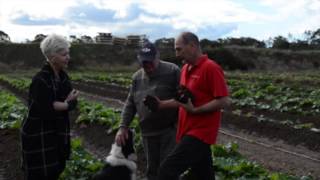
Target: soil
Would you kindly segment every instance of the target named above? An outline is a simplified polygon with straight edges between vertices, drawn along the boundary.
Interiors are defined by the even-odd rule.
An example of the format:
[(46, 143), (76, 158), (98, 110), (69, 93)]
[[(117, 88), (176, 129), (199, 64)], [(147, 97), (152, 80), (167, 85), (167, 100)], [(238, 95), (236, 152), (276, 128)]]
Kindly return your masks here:
[[(316, 128), (320, 128), (320, 122), (317, 115), (311, 115), (305, 116), (297, 114), (285, 112), (280, 112), (264, 110), (255, 109), (249, 108), (245, 108), (243, 107), (241, 108), (242, 114), (253, 113), (254, 110), (254, 114), (259, 115), (263, 115), (263, 117), (271, 119), (278, 121), (289, 120), (293, 122), (300, 123), (312, 123)], [(233, 107), (233, 109), (238, 109), (240, 108)]]
[(277, 139), (272, 139), (268, 138), (255, 134), (244, 131), (239, 131), (239, 129), (231, 129), (221, 128), (219, 132), (218, 139), (218, 144), (226, 144), (230, 142), (236, 142), (239, 146), (238, 151), (245, 157), (249, 160), (263, 166), (267, 169), (272, 172), (280, 172), (298, 176), (312, 175), (315, 179), (320, 179), (320, 155), (319, 151), (312, 151), (305, 147), (300, 145), (294, 146), (288, 144), (281, 140)]
[(20, 159), (21, 155), (20, 144), (20, 139), (18, 130), (4, 129), (0, 129), (0, 163), (0, 180), (22, 180), (23, 178), (20, 163), (21, 163)]
[(128, 88), (122, 87), (118, 85), (103, 83), (88, 81), (75, 81), (77, 82), (73, 82), (74, 89), (75, 88), (81, 90), (79, 91), (89, 92), (92, 94), (94, 94), (102, 96), (106, 96), (106, 94), (114, 99), (118, 99), (122, 101), (123, 101), (126, 99), (128, 92)]
[(253, 133), (258, 134), (261, 136), (267, 137), (271, 139), (277, 139), (282, 140), (289, 144), (293, 146), (301, 145), (306, 147), (309, 149), (316, 151), (320, 151), (320, 133), (314, 132), (307, 129), (295, 129), (289, 126), (284, 125), (268, 121), (258, 122), (255, 118), (251, 117), (250, 118), (242, 116), (235, 115), (229, 112), (223, 113), (222, 127), (228, 129), (233, 129), (244, 130), (249, 133)]

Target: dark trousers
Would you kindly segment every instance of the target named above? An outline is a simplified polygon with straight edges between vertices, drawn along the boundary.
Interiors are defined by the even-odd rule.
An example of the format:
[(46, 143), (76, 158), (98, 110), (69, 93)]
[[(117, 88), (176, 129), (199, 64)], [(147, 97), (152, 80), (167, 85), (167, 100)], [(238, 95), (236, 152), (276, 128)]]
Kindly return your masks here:
[(59, 176), (58, 174), (53, 175), (49, 177), (35, 174), (27, 174), (29, 175), (25, 175), (24, 179), (27, 180), (41, 180), (39, 179), (44, 180), (56, 180), (60, 177)]
[(205, 143), (194, 137), (186, 135), (181, 140), (174, 149), (167, 157), (161, 165), (159, 171), (159, 180), (178, 180), (179, 176), (185, 171), (190, 168), (191, 168), (192, 173), (196, 176), (198, 180), (213, 180), (215, 179), (211, 152), (210, 145)]
[(158, 136), (143, 137), (143, 144), (146, 157), (147, 161), (147, 166), (146, 173), (148, 180), (156, 180), (158, 175), (158, 172), (160, 164), (171, 151), (172, 151), (176, 144), (175, 137), (176, 133), (176, 129), (172, 128), (167, 131), (163, 134), (157, 135)]

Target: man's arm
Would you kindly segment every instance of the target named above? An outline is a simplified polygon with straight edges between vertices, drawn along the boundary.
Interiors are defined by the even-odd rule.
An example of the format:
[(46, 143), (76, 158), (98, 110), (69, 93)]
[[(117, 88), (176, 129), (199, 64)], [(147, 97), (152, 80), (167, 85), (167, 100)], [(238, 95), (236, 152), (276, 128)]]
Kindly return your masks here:
[(229, 107), (231, 104), (231, 98), (228, 96), (224, 96), (226, 97), (222, 97), (216, 98), (203, 105), (195, 108), (190, 99), (189, 99), (188, 103), (184, 104), (180, 103), (179, 104), (186, 109), (187, 112), (195, 114), (212, 112), (217, 111), (221, 109)]
[(180, 103), (174, 99), (164, 100), (159, 100), (158, 98), (159, 105), (159, 109), (174, 108), (178, 108), (180, 105)]
[(134, 103), (133, 94), (133, 87), (131, 86), (128, 96), (123, 109), (121, 116), (121, 120), (119, 129), (115, 137), (115, 140), (118, 145), (124, 145), (125, 143), (125, 141), (128, 137), (128, 128), (134, 117), (136, 113), (136, 107)]

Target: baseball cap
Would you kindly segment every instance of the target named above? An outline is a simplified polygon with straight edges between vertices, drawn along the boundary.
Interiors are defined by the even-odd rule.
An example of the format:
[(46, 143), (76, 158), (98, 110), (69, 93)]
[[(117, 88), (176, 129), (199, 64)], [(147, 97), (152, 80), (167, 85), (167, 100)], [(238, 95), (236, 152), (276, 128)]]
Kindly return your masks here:
[(145, 43), (139, 51), (138, 54), (138, 60), (141, 62), (151, 62), (156, 59), (157, 51), (157, 50), (154, 44), (149, 42), (147, 43)]

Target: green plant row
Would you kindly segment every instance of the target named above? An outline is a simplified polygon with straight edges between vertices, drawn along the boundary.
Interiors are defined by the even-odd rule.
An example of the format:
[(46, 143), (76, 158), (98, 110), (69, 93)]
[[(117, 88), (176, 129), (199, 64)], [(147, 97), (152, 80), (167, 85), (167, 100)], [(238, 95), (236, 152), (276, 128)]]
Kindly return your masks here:
[(238, 151), (238, 145), (234, 143), (229, 143), (223, 146), (221, 145), (216, 145), (212, 147), (214, 159), (214, 165), (218, 179), (231, 180), (235, 179), (240, 180), (256, 179), (259, 180), (309, 180), (314, 179), (310, 176), (297, 177), (281, 173), (276, 173), (270, 172), (265, 169), (261, 166), (254, 162), (251, 162), (245, 159)]
[[(116, 132), (118, 130), (121, 118), (121, 111), (117, 110), (113, 108), (109, 108), (105, 106), (101, 103), (92, 102), (84, 100), (85, 99), (79, 99), (78, 107), (79, 113), (79, 115), (77, 119), (76, 118), (76, 123), (81, 124), (81, 123), (88, 124), (99, 124), (105, 126), (107, 130), (107, 132), (112, 133)], [(135, 117), (132, 123), (131, 124), (131, 128), (134, 129), (135, 133), (139, 134), (140, 133), (140, 129), (138, 123), (139, 123), (137, 118)], [(141, 138), (138, 134), (137, 136), (136, 134), (135, 139), (136, 148), (142, 148)]]
[(95, 81), (107, 83), (121, 85), (119, 86), (129, 87), (131, 84), (131, 77), (132, 73), (112, 73), (94, 72), (81, 72), (81, 73), (74, 72), (69, 74), (72, 80), (77, 81)]
[(13, 76), (7, 75), (0, 75), (0, 81), (3, 81), (8, 83), (14, 88), (20, 91), (27, 91), (31, 83), (31, 79), (25, 78), (18, 78)]
[(283, 125), (296, 129), (307, 129), (311, 131), (319, 133), (320, 131), (320, 129), (316, 127), (315, 127), (314, 123), (308, 122), (310, 123), (303, 123), (298, 120), (294, 119), (288, 119), (278, 120), (259, 114), (261, 115), (254, 113), (256, 112), (244, 112), (240, 109), (236, 109), (230, 112), (231, 113), (234, 115), (243, 117), (248, 118), (253, 118), (258, 122), (270, 122)]
[(11, 128), (17, 129), (21, 127), (21, 123), (27, 111), (27, 109), (23, 103), (17, 98), (13, 95), (3, 90), (0, 90), (0, 103), (1, 101), (0, 108), (0, 129)]
[(228, 83), (232, 94), (233, 102), (236, 106), (243, 107), (250, 107), (262, 110), (268, 110), (282, 112), (286, 112), (304, 116), (309, 115), (316, 115), (320, 113), (320, 89), (317, 88), (315, 89), (300, 87), (296, 87), (294, 88), (263, 81), (255, 81), (257, 82), (243, 80), (239, 79), (229, 79)]
[(229, 71), (231, 72), (226, 72), (226, 75), (227, 79), (239, 79), (248, 81), (252, 82), (259, 81), (263, 81), (267, 83), (269, 83), (282, 84), (290, 87), (294, 86), (298, 86), (298, 87), (302, 85), (310, 87), (316, 87), (320, 85), (320, 73), (316, 71), (291, 72), (238, 72), (234, 72)]
[[(216, 145), (212, 147), (213, 149), (214, 164), (216, 171), (217, 176), (221, 179), (250, 179), (273, 180), (310, 180), (313, 178), (308, 176), (298, 177), (288, 175), (280, 173), (273, 173), (266, 170), (261, 166), (253, 162), (247, 161), (238, 151), (238, 145), (234, 143), (231, 143), (224, 146), (222, 145)], [(79, 122), (92, 123), (96, 123), (108, 126), (116, 125), (114, 131), (118, 126), (118, 122), (114, 123), (115, 121), (119, 121), (121, 117), (114, 117), (116, 116), (120, 116), (119, 112), (110, 108), (105, 108), (102, 104), (83, 101), (80, 101), (79, 106), (80, 115), (77, 121)], [(138, 132), (136, 137), (140, 136)], [(186, 176), (192, 176), (187, 174), (186, 172)], [(107, 122), (109, 118), (109, 122), (105, 123)], [(140, 142), (136, 142), (136, 144)]]
[[(216, 145), (212, 146), (213, 155), (215, 172), (218, 179), (225, 180), (235, 180), (233, 179), (242, 180), (254, 179), (263, 180), (310, 180), (314, 179), (310, 176), (297, 177), (281, 173), (273, 173), (266, 170), (254, 162), (250, 162), (244, 159), (242, 155), (238, 151), (238, 145), (234, 143), (229, 143), (225, 145)], [(72, 152), (71, 159), (67, 163), (66, 167), (59, 179), (62, 180), (87, 180), (91, 179), (94, 174), (102, 168), (104, 164), (102, 160), (96, 158), (82, 148), (82, 143), (80, 139), (72, 139)], [(187, 171), (184, 178), (190, 180), (196, 180), (191, 173)]]
[[(296, 177), (278, 173), (271, 173), (255, 163), (249, 162), (242, 157), (237, 150), (237, 144), (229, 144), (225, 146), (218, 145), (214, 146), (213, 145), (214, 163), (217, 175), (221, 179), (248, 179), (285, 180), (309, 180), (313, 178), (307, 176), (301, 177)], [(73, 150), (70, 162), (69, 161), (66, 169), (60, 179), (76, 180), (83, 179), (88, 179), (103, 166), (103, 162), (94, 158), (93, 156), (86, 152), (81, 147), (81, 141), (75, 140), (72, 144), (72, 148)], [(115, 125), (118, 123), (120, 118), (115, 116), (120, 116), (118, 111), (107, 108), (100, 104), (88, 102), (81, 100), (79, 102), (79, 109), (80, 113), (79, 120), (81, 115), (88, 114), (88, 118), (90, 121), (85, 120), (86, 118), (78, 121), (80, 123), (99, 123), (99, 122), (103, 116), (102, 125), (110, 126)], [(1, 91), (1, 99), (3, 93), (5, 98), (4, 101), (14, 103), (9, 106), (14, 108), (13, 104), (18, 104), (15, 97)], [(22, 121), (22, 117), (26, 112), (26, 108), (22, 108), (23, 110), (18, 113), (15, 109), (16, 115), (15, 117), (21, 117), (15, 120), (20, 123)], [(118, 121), (117, 123), (104, 123), (108, 118), (110, 122), (114, 122)], [(138, 130), (136, 137), (140, 137)]]
[[(274, 82), (276, 75), (272, 74), (268, 74), (264, 75), (259, 73), (236, 73), (237, 76), (228, 73), (229, 78), (228, 83), (232, 97), (234, 101), (234, 104), (240, 107), (250, 107), (262, 110), (267, 110), (292, 113), (299, 115), (316, 115), (320, 113), (320, 92), (319, 88), (306, 88), (300, 84), (299, 86), (289, 86), (286, 84)], [(73, 80), (94, 81), (113, 83), (125, 86), (130, 86), (131, 80), (130, 73), (116, 73), (88, 72), (86, 73), (71, 73), (71, 77)], [(1, 75), (0, 79), (9, 83), (14, 87), (20, 90), (27, 90), (30, 84), (30, 79), (22, 78), (14, 78), (7, 76)], [(320, 75), (313, 73), (311, 77), (315, 79)], [(286, 80), (289, 75), (283, 75)], [(298, 77), (303, 78), (302, 75)]]
[(94, 157), (83, 148), (81, 139), (76, 138), (71, 141), (71, 147), (72, 151), (71, 156), (69, 161), (67, 161), (66, 167), (65, 169), (59, 178), (59, 180), (87, 180), (91, 179), (94, 174), (104, 166), (103, 161), (98, 159)]

